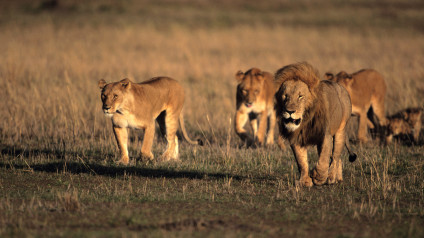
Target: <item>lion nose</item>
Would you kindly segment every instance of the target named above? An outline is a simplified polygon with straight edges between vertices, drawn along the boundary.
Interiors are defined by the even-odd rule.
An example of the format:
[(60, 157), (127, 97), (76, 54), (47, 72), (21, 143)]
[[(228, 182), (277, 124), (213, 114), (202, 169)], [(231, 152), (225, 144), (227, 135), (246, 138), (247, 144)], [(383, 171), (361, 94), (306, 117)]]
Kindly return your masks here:
[(292, 114), (296, 111), (295, 110), (291, 111), (286, 109), (286, 112), (291, 115)]
[(108, 110), (112, 107), (104, 105), (103, 108), (103, 110)]

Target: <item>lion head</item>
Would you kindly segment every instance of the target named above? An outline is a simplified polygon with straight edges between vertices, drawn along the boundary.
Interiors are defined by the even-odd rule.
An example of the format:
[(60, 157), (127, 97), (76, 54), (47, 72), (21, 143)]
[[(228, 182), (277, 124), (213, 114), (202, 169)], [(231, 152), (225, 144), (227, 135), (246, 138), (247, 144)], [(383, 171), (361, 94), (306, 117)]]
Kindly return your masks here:
[(104, 79), (99, 80), (98, 84), (100, 89), (102, 89), (101, 93), (102, 107), (104, 113), (108, 116), (112, 116), (116, 113), (120, 113), (121, 106), (125, 100), (125, 95), (131, 86), (131, 81), (127, 78), (117, 82), (107, 84)]
[(411, 128), (409, 124), (402, 118), (393, 118), (389, 120), (388, 129), (388, 133), (392, 135), (407, 134), (411, 132)]
[(261, 69), (253, 68), (244, 73), (240, 70), (236, 73), (235, 77), (238, 83), (237, 90), (237, 96), (242, 100), (240, 100), (245, 106), (249, 108), (253, 106), (259, 96), (261, 95), (264, 83), (265, 77), (265, 72), (261, 71)]
[(314, 113), (317, 97), (317, 87), (320, 81), (317, 71), (312, 66), (307, 63), (299, 63), (286, 66), (276, 72), (275, 79), (276, 87), (278, 90), (275, 96), (277, 105), (277, 115), (280, 119), (280, 123), (288, 133), (292, 133), (298, 129), (303, 124), (309, 121)]
[(346, 87), (350, 87), (353, 82), (353, 75), (351, 74), (346, 73), (345, 71), (341, 71), (341, 72), (334, 76), (332, 73), (328, 72), (325, 74), (325, 78), (328, 80), (330, 80), (338, 83)]

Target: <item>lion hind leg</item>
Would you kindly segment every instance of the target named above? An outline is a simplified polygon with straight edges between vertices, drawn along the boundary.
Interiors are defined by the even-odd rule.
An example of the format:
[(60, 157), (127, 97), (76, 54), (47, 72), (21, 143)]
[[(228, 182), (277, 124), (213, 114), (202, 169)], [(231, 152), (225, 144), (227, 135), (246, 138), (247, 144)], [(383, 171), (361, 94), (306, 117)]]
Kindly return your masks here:
[(177, 160), (178, 158), (178, 139), (176, 135), (176, 134), (178, 127), (178, 120), (179, 116), (174, 113), (167, 113), (167, 115), (165, 119), (166, 129), (166, 137), (168, 145), (166, 150), (162, 156), (164, 160)]
[(332, 157), (333, 159), (330, 166), (329, 172), (328, 183), (331, 184), (344, 180), (342, 178), (342, 169), (341, 171), (342, 166), (341, 159), (340, 159), (343, 148), (345, 144), (346, 137), (343, 129), (335, 134), (333, 142), (333, 152)]
[(367, 133), (367, 120), (368, 122), (367, 114), (363, 112), (359, 114), (359, 118), (358, 133), (358, 138), (361, 143), (365, 143), (368, 142)]
[(372, 98), (371, 101), (372, 108), (374, 113), (378, 119), (378, 122), (380, 126), (385, 126), (388, 124), (388, 120), (385, 115), (384, 96), (385, 95), (378, 97), (376, 97)]

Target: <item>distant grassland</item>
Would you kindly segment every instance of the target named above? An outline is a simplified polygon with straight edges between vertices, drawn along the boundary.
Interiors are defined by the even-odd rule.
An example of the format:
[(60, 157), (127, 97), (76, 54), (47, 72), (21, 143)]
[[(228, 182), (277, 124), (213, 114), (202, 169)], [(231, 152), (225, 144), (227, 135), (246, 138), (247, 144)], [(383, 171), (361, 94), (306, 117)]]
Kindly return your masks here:
[[(204, 225), (206, 231), (218, 229), (218, 235), (233, 229), (229, 236), (243, 236), (249, 234), (278, 236), (285, 233), (291, 236), (318, 235), (372, 236), (378, 234), (409, 236), (422, 236), (423, 206), (423, 138), (417, 146), (407, 147), (401, 143), (382, 148), (376, 143), (364, 147), (354, 146), (361, 158), (357, 164), (345, 164), (345, 184), (304, 190), (293, 185), (298, 175), (291, 151), (282, 152), (275, 148), (257, 150), (238, 148), (241, 143), (233, 131), (236, 81), (233, 76), (237, 71), (257, 67), (273, 73), (283, 65), (306, 60), (321, 72), (354, 72), (363, 68), (374, 68), (385, 77), (388, 87), (386, 102), (387, 115), (409, 106), (424, 106), (424, 3), (420, 1), (273, 1), (136, 1), (82, 1), (78, 0), (60, 1), (57, 6), (29, 1), (0, 1), (0, 109), (0, 198), (0, 234), (41, 234), (52, 226), (51, 235), (64, 235), (60, 229), (74, 230), (74, 235), (100, 235), (93, 230), (100, 227), (105, 232), (119, 227), (130, 233), (113, 233), (123, 236), (135, 231), (155, 231), (158, 236), (177, 231), (182, 237)], [(117, 152), (110, 121), (102, 113), (98, 80), (115, 81), (128, 77), (134, 81), (140, 82), (156, 76), (170, 76), (181, 82), (186, 91), (185, 116), (186, 126), (191, 137), (200, 137), (206, 141), (206, 147), (193, 147), (182, 142), (180, 149), (182, 163), (169, 165), (133, 163), (128, 169), (113, 165)], [(134, 161), (140, 150), (140, 132), (132, 132), (130, 140), (130, 158)], [(166, 146), (160, 141), (154, 144), (154, 153), (157, 158)], [(320, 221), (327, 227), (336, 223), (334, 230), (321, 228)], [(312, 161), (316, 161), (316, 152), (311, 150)], [(307, 224), (295, 230), (297, 223)], [(57, 219), (69, 219), (62, 224)]]
[[(423, 47), (422, 34), (412, 23), (421, 20), (418, 16), (403, 26), (399, 26), (398, 19), (405, 15), (411, 16), (423, 7), (401, 2), (389, 2), (380, 6), (355, 3), (346, 4), (327, 2), (322, 5), (308, 2), (290, 3), (266, 2), (255, 11), (251, 1), (245, 7), (241, 2), (227, 3), (220, 5), (201, 3), (186, 4), (146, 2), (133, 5), (112, 1), (104, 3), (95, 1), (87, 5), (74, 1), (60, 1), (58, 7), (53, 10), (40, 9), (41, 4), (30, 1), (12, 9), (3, 16), (0, 50), (4, 53), (0, 59), (1, 89), (7, 100), (2, 101), (5, 112), (1, 114), (1, 128), (9, 141), (12, 134), (15, 141), (22, 135), (50, 138), (110, 133), (109, 128), (104, 129), (108, 122), (101, 115), (97, 81), (101, 78), (114, 82), (128, 76), (135, 81), (142, 81), (155, 76), (164, 75), (174, 77), (184, 85), (188, 94), (185, 110), (189, 124), (194, 130), (205, 130), (210, 126), (205, 115), (208, 115), (217, 133), (224, 133), (234, 112), (235, 98), (235, 72), (255, 66), (272, 73), (284, 65), (299, 61), (307, 61), (313, 65), (323, 74), (328, 71), (337, 72), (341, 70), (353, 72), (363, 68), (373, 68), (382, 73), (388, 83), (387, 112), (392, 113), (409, 106), (422, 106), (424, 91)], [(301, 19), (303, 15), (311, 18), (310, 23), (300, 25), (288, 19)], [(214, 21), (221, 16), (234, 23), (221, 25)], [(328, 25), (315, 26), (310, 24), (325, 18)], [(388, 17), (381, 12), (388, 9), (397, 17)], [(276, 17), (272, 23), (262, 22), (263, 18)], [(334, 19), (326, 15), (344, 12)], [(337, 26), (350, 16), (353, 20)], [(394, 6), (405, 6), (397, 11)], [(364, 21), (352, 27), (355, 21)], [(203, 24), (197, 17), (206, 19)], [(121, 7), (123, 12), (116, 12)]]

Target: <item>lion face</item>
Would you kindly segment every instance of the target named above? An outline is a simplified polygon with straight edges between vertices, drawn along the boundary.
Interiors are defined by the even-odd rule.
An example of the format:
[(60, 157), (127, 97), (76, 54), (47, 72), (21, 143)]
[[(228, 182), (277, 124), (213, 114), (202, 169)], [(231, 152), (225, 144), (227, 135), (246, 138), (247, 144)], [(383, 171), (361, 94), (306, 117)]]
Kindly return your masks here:
[(307, 85), (303, 82), (299, 80), (286, 80), (281, 86), (277, 94), (277, 102), (280, 107), (281, 105), (282, 122), (286, 129), (291, 132), (296, 130), (300, 125), (303, 119), (306, 110), (310, 107), (312, 100), (312, 95)]
[(410, 129), (409, 126), (405, 120), (401, 118), (392, 118), (394, 119), (390, 119), (388, 127), (388, 134), (390, 135), (394, 135), (405, 134), (410, 133)]
[(106, 83), (102, 78), (99, 82), (99, 86), (102, 90), (101, 92), (102, 108), (105, 115), (110, 117), (114, 115), (113, 114), (117, 113), (121, 113), (120, 111), (120, 107), (124, 100), (125, 95), (130, 86), (130, 82), (128, 79), (124, 79), (118, 82), (107, 84)]
[(264, 82), (264, 78), (263, 74), (259, 69), (253, 68), (245, 73), (238, 71), (235, 76), (239, 84), (237, 88), (237, 93), (240, 98), (242, 102), (247, 108), (251, 108), (254, 104), (261, 93), (263, 86)]

